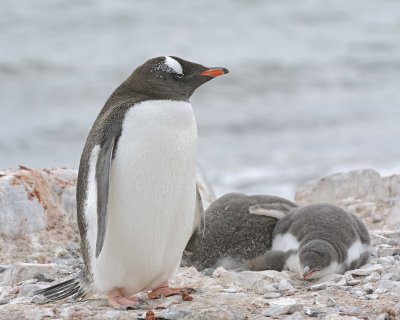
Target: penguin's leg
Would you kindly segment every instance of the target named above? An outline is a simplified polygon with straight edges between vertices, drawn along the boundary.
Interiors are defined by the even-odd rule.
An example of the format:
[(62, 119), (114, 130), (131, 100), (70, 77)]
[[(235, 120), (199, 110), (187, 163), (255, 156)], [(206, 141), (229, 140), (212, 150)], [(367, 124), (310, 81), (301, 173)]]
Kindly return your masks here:
[(133, 297), (133, 296), (128, 298), (123, 295), (121, 288), (117, 288), (110, 290), (108, 293), (108, 301), (111, 306), (116, 309), (121, 309), (125, 310), (130, 308), (133, 309), (136, 307), (137, 298)]
[(157, 299), (161, 297), (162, 296), (166, 297), (174, 295), (181, 295), (183, 300), (186, 301), (191, 301), (194, 299), (188, 294), (194, 291), (194, 289), (192, 288), (173, 288), (169, 287), (168, 282), (164, 281), (160, 286), (154, 289), (148, 293), (149, 300), (150, 299)]

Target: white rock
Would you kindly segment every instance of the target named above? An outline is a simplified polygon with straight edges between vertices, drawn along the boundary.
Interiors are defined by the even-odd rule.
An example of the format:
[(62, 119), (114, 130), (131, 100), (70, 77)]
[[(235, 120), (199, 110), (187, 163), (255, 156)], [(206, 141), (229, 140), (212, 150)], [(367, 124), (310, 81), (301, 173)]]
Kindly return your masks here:
[(379, 264), (374, 264), (376, 265), (366, 265), (359, 269), (349, 270), (351, 271), (346, 272), (346, 274), (349, 274), (359, 276), (365, 276), (370, 275), (375, 272), (382, 273), (384, 270), (383, 266)]
[(294, 289), (290, 282), (288, 281), (290, 280), (284, 279), (279, 282), (278, 290), (281, 291), (287, 291), (292, 290)]
[(280, 305), (272, 306), (272, 307), (268, 309), (263, 311), (262, 314), (263, 316), (272, 317), (278, 316), (281, 315), (291, 314), (303, 310), (303, 306), (299, 304), (294, 304), (292, 305)]

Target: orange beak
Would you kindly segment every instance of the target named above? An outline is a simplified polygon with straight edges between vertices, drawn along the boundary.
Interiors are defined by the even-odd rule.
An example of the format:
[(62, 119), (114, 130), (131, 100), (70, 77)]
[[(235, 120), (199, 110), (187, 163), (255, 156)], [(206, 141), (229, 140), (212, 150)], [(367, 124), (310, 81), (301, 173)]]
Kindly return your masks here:
[(203, 76), (216, 77), (220, 76), (229, 72), (226, 68), (211, 68), (199, 74)]

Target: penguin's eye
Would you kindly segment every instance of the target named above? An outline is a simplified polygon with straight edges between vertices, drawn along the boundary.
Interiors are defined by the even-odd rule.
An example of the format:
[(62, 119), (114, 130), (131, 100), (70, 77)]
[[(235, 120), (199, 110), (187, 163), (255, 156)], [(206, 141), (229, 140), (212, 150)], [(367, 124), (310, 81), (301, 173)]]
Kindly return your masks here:
[(176, 77), (180, 79), (183, 78), (184, 74), (176, 74)]

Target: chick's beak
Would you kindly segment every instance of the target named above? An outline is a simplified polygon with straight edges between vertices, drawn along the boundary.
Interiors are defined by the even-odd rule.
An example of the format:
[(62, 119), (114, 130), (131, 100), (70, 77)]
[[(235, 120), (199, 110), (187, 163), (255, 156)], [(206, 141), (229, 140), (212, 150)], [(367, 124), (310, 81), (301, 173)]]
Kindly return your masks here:
[(309, 266), (305, 266), (303, 272), (303, 279), (307, 280), (308, 279), (310, 278), (315, 271), (313, 270), (310, 271), (310, 267)]
[(211, 68), (199, 74), (203, 76), (214, 77), (212, 78), (216, 77), (221, 76), (221, 75), (229, 73), (228, 69), (224, 68), (216, 67), (218, 68)]

